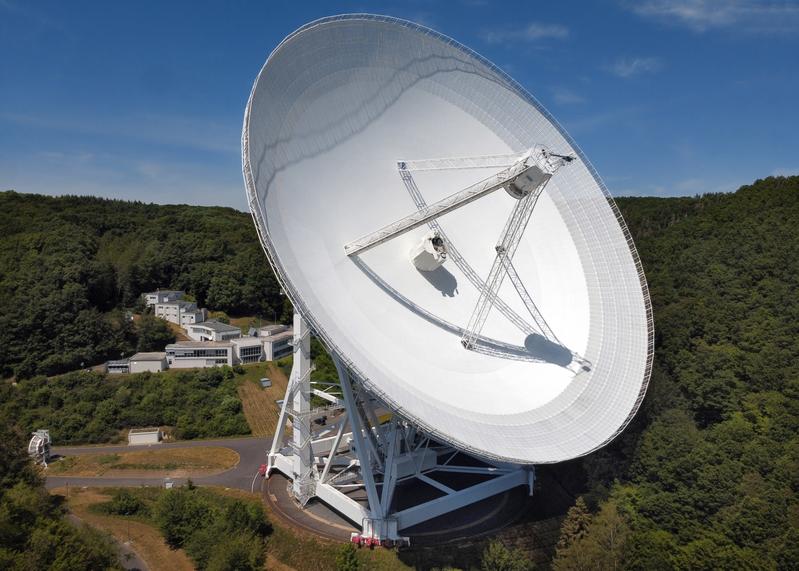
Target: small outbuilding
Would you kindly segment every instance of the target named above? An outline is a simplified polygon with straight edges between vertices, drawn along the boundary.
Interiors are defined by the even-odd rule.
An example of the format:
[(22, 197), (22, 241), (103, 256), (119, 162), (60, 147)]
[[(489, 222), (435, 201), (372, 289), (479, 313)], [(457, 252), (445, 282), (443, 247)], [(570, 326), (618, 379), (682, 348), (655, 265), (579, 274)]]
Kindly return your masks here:
[(128, 434), (128, 445), (143, 445), (158, 444), (162, 438), (162, 432), (160, 428), (140, 428), (136, 429), (131, 429)]
[(129, 360), (129, 373), (154, 372), (160, 372), (167, 368), (166, 352), (143, 352), (134, 354)]
[(107, 373), (112, 374), (126, 374), (130, 372), (130, 366), (129, 359), (122, 359), (118, 360), (111, 360), (106, 363), (106, 369)]

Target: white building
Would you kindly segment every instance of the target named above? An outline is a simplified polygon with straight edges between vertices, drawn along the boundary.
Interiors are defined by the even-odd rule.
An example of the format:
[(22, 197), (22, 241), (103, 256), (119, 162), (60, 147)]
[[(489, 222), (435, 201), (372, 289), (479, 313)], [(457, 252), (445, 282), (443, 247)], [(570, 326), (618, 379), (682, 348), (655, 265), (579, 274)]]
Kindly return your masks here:
[(156, 304), (174, 302), (182, 299), (185, 294), (185, 292), (177, 290), (156, 290), (158, 291), (143, 294), (147, 306), (150, 307)]
[(251, 337), (242, 337), (231, 340), (234, 351), (234, 361), (237, 363), (251, 363), (263, 360), (264, 355), (263, 346), (263, 340), (258, 337)]
[(192, 324), (203, 322), (206, 318), (206, 310), (198, 308), (196, 303), (180, 300), (175, 301), (158, 303), (154, 304), (154, 312), (155, 316), (176, 324), (182, 327), (186, 327)]
[(141, 445), (158, 444), (162, 438), (162, 433), (160, 428), (141, 428), (137, 429), (131, 429), (128, 434), (128, 445)]
[(264, 349), (264, 360), (269, 361), (276, 360), (291, 354), (293, 349), (291, 343), (293, 336), (293, 329), (283, 325), (271, 325), (262, 327), (258, 331), (258, 337), (262, 340)]
[(106, 363), (106, 369), (107, 373), (112, 374), (125, 374), (130, 372), (129, 367), (129, 359), (122, 359), (118, 360), (111, 360)]
[(241, 337), (241, 332), (240, 328), (214, 320), (209, 320), (198, 324), (188, 325), (186, 328), (188, 336), (197, 341), (227, 341)]
[(154, 372), (159, 372), (167, 369), (166, 352), (143, 352), (134, 354), (129, 360), (129, 373)]
[(226, 365), (233, 366), (233, 345), (229, 342), (212, 342), (187, 341), (166, 345), (166, 357), (169, 368), (200, 368)]

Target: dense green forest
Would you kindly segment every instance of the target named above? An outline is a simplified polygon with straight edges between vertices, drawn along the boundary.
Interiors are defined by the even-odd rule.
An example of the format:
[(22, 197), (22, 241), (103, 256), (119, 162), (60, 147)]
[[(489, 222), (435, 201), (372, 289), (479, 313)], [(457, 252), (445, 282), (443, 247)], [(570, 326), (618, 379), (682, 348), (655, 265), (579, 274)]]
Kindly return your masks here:
[[(552, 563), (555, 569), (796, 569), (799, 558), (799, 218), (799, 177), (770, 177), (731, 193), (682, 198), (626, 198), (618, 201), (639, 248), (651, 290), (656, 326), (656, 355), (651, 383), (641, 411), (625, 432), (609, 446), (585, 458), (545, 469), (576, 483), (573, 488), (580, 496), (564, 520), (560, 542)], [(159, 286), (187, 289), (201, 302), (225, 310), (267, 313), (283, 303), (256, 241), (249, 216), (228, 209), (145, 205), (88, 198), (46, 198), (7, 193), (0, 195), (6, 214), (0, 241), (0, 340), (8, 350), (0, 357), (3, 373), (21, 377), (61, 370), (117, 350), (120, 344), (113, 335), (125, 335), (114, 310), (135, 304), (138, 293)], [(51, 381), (38, 379), (13, 390), (28, 392), (11, 415), (18, 419), (59, 402)], [(318, 378), (333, 373), (325, 359)], [(116, 393), (102, 394), (103, 402), (114, 401)], [(7, 404), (12, 394), (0, 395)]]
[(139, 331), (125, 318), (123, 309), (136, 307), (141, 293), (164, 287), (188, 291), (200, 305), (238, 315), (281, 316), (287, 308), (260, 246), (250, 216), (230, 208), (156, 205), (88, 197), (27, 195), (9, 191), (0, 193), (0, 289), (0, 376), (26, 377), (38, 374), (52, 375), (101, 362), (137, 350)]
[(627, 198), (618, 201), (638, 246), (650, 285), (656, 325), (655, 367), (647, 396), (635, 422), (612, 445), (562, 470), (578, 467), (585, 477), (585, 494), (566, 517), (554, 565), (555, 569), (799, 569), (799, 295), (799, 177), (761, 179), (733, 193), (689, 198)]
[(159, 426), (173, 427), (173, 436), (179, 439), (219, 437), (249, 434), (250, 430), (242, 411), (242, 405), (236, 391), (236, 378), (232, 369), (226, 367), (186, 371), (174, 371), (117, 376), (81, 371), (50, 378), (40, 376), (12, 383), (0, 383), (0, 416), (27, 430), (48, 427), (54, 442), (61, 444), (110, 442), (120, 439), (123, 430), (130, 427)]

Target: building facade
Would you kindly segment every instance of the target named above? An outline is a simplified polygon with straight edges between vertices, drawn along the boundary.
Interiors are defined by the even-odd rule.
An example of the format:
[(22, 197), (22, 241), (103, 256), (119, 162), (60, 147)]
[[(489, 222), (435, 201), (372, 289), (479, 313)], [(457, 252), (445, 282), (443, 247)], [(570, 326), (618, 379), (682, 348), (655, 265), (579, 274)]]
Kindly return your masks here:
[(206, 317), (206, 310), (198, 308), (196, 303), (179, 300), (178, 301), (157, 303), (153, 306), (155, 316), (176, 324), (182, 327), (186, 327), (193, 324), (205, 321)]
[(177, 290), (156, 290), (158, 291), (143, 294), (147, 306), (151, 307), (159, 303), (168, 303), (182, 300), (185, 292)]
[(234, 348), (234, 362), (243, 364), (252, 363), (264, 360), (263, 342), (261, 338), (248, 336), (230, 340)]
[(187, 341), (166, 345), (166, 359), (169, 368), (200, 368), (226, 365), (233, 366), (233, 345), (229, 342), (212, 342)]
[(258, 337), (263, 341), (264, 355), (264, 360), (269, 361), (276, 360), (291, 354), (293, 350), (292, 345), (293, 333), (293, 329), (284, 325), (271, 325), (258, 329)]
[(159, 372), (167, 369), (166, 352), (147, 352), (145, 353), (135, 353), (129, 360), (129, 373), (154, 372)]
[(188, 336), (194, 340), (199, 341), (215, 341), (219, 342), (226, 341), (242, 337), (240, 328), (214, 320), (210, 320), (200, 323), (186, 326)]
[(110, 374), (126, 374), (130, 372), (129, 367), (129, 359), (121, 359), (119, 360), (111, 360), (106, 363), (106, 372)]
[(162, 433), (160, 428), (141, 428), (137, 429), (131, 429), (128, 434), (128, 445), (143, 445), (158, 444), (162, 438)]

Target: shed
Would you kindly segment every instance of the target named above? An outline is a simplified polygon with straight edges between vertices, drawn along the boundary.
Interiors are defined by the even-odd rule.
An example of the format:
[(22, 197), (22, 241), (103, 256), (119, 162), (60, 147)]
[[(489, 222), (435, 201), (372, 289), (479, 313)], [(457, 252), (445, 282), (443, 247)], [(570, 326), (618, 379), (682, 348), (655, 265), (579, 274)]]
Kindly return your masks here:
[(160, 428), (140, 428), (136, 429), (131, 429), (128, 434), (128, 445), (143, 445), (158, 444), (162, 438), (162, 433)]
[(141, 352), (133, 355), (129, 360), (129, 373), (154, 372), (159, 372), (167, 369), (166, 352)]

